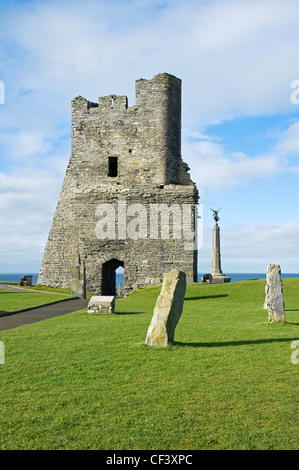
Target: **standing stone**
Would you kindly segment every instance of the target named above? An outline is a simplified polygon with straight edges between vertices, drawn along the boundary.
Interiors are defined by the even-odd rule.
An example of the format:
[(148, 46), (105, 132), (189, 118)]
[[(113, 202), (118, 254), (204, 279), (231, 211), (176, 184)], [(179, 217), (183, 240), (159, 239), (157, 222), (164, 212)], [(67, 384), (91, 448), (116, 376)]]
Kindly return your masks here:
[(265, 299), (263, 308), (264, 310), (268, 310), (267, 303), (267, 298), (268, 286), (266, 283), (265, 290)]
[(268, 322), (271, 323), (285, 322), (285, 314), (284, 307), (285, 307), (281, 274), (281, 270), (279, 265), (270, 264), (267, 269), (266, 297), (265, 301), (265, 305), (268, 311)]
[(71, 294), (77, 296), (78, 298), (85, 299), (86, 297), (86, 287), (85, 268), (84, 264), (80, 264), (80, 258), (78, 255), (76, 261), (76, 264), (72, 265), (71, 268)]
[(147, 345), (154, 346), (166, 346), (174, 340), (174, 331), (182, 313), (184, 300), (186, 289), (186, 275), (184, 272), (177, 270), (172, 270), (171, 272), (165, 273), (160, 294), (157, 300), (152, 320), (150, 324), (145, 342)]

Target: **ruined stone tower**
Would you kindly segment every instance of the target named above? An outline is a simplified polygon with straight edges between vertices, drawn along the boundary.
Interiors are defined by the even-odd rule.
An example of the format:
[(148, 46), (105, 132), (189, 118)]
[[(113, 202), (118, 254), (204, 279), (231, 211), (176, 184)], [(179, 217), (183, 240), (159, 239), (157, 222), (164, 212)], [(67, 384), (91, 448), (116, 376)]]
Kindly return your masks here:
[(113, 295), (115, 291), (115, 270), (120, 266), (124, 267), (124, 292), (140, 287), (162, 283), (163, 273), (175, 268), (185, 272), (189, 281), (197, 281), (197, 251), (193, 244), (196, 225), (196, 206), (198, 199), (198, 192), (188, 173), (188, 167), (181, 159), (181, 80), (169, 74), (158, 74), (151, 80), (136, 80), (136, 101), (134, 106), (128, 107), (127, 97), (111, 95), (99, 98), (99, 103), (93, 103), (80, 96), (72, 100), (72, 128), (71, 155), (45, 250), (37, 284), (69, 287), (71, 266), (78, 264), (78, 257), (85, 266), (87, 289), (103, 295)]

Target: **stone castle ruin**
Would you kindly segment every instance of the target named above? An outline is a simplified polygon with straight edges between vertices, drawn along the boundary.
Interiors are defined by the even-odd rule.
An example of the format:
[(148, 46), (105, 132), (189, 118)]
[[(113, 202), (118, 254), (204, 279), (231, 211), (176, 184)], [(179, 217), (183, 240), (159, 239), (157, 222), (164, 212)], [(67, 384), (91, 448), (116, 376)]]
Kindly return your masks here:
[(185, 273), (188, 281), (197, 281), (196, 218), (198, 192), (188, 173), (189, 168), (183, 161), (181, 155), (181, 80), (164, 72), (149, 80), (136, 80), (136, 98), (134, 106), (128, 107), (128, 97), (111, 95), (99, 98), (98, 103), (91, 102), (80, 96), (72, 100), (72, 124), (71, 155), (47, 242), (37, 284), (69, 288), (72, 266), (81, 263), (85, 266), (86, 288), (101, 295), (115, 295), (115, 271), (120, 266), (124, 268), (124, 293), (140, 287), (162, 283), (164, 273), (176, 268)]

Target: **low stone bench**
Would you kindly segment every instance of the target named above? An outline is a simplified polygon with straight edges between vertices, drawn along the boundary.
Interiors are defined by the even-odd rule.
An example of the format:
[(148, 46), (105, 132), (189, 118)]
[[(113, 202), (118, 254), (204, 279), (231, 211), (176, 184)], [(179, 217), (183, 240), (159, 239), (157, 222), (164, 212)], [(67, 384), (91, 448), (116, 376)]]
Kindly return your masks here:
[(115, 308), (115, 297), (113, 296), (92, 296), (87, 307), (88, 313), (92, 313), (105, 314), (113, 313)]

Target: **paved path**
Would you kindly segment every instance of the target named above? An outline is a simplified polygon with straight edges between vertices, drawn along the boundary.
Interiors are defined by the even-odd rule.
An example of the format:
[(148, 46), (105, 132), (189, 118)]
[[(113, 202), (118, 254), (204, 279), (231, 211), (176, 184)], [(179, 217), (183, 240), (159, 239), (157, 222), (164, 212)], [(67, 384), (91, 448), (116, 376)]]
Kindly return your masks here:
[[(0, 316), (0, 331), (16, 328), (16, 327), (37, 322), (50, 318), (63, 315), (86, 308), (90, 299), (82, 299), (74, 298), (60, 301), (52, 304), (13, 313), (9, 313), (3, 316)], [(1, 284), (1, 288), (15, 290), (10, 286)]]

